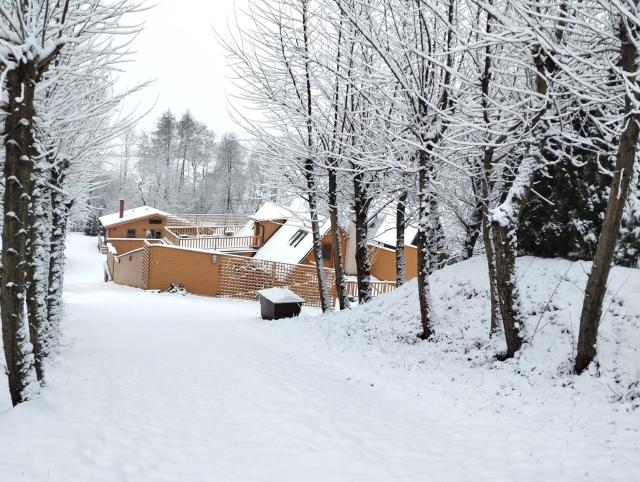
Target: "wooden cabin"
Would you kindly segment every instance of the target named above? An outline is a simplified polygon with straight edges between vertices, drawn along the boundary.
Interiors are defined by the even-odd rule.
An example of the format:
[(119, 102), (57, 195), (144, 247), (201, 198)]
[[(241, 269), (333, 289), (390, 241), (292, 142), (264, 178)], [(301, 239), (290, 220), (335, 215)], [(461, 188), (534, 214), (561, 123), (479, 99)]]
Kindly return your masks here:
[[(177, 217), (147, 206), (126, 210), (121, 202), (120, 211), (100, 218), (104, 231), (101, 241), (106, 247), (105, 279), (113, 279), (116, 283), (148, 289), (167, 289), (171, 284), (182, 283), (190, 293), (214, 296), (240, 297), (248, 300), (256, 290), (278, 286), (297, 286), (305, 299), (310, 298), (310, 305), (318, 304), (316, 289), (312, 288), (316, 274), (312, 235), (308, 209), (301, 199), (286, 207), (267, 202), (252, 216), (210, 215), (206, 217), (194, 215)], [(375, 294), (386, 293), (395, 287), (396, 270), (395, 261), (395, 217), (383, 214), (369, 226), (372, 238), (369, 244), (373, 289)], [(355, 291), (355, 224), (351, 222), (339, 227), (343, 265), (350, 291)], [(324, 268), (332, 269), (335, 256), (330, 220), (322, 217), (319, 222)], [(405, 232), (406, 279), (414, 278), (417, 274), (417, 250), (413, 242), (416, 230), (410, 227)], [(332, 283), (334, 278), (327, 274)]]
[(106, 245), (109, 242), (116, 242), (123, 247), (130, 246), (135, 246), (139, 247), (142, 245), (141, 240), (148, 239), (161, 239), (163, 236), (163, 230), (170, 216), (168, 213), (159, 210), (148, 206), (144, 206), (126, 210), (124, 208), (124, 201), (120, 201), (120, 207), (119, 212), (111, 214), (105, 215), (99, 218), (103, 230), (102, 239), (102, 243)]

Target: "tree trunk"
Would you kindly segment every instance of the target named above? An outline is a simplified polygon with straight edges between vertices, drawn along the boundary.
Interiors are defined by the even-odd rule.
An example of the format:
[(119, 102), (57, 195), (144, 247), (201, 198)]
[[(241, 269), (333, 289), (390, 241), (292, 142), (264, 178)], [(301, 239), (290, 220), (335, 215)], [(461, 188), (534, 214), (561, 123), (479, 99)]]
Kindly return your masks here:
[[(591, 270), (585, 290), (585, 296), (582, 309), (575, 369), (578, 374), (582, 373), (589, 365), (596, 355), (597, 334), (602, 311), (603, 300), (606, 292), (607, 282), (619, 234), (622, 215), (628, 194), (630, 181), (633, 175), (639, 132), (638, 122), (640, 118), (635, 107), (638, 95), (632, 90), (627, 89), (627, 95), (625, 101), (626, 125), (619, 141), (616, 168), (612, 181), (609, 198)], [(621, 43), (621, 61), (623, 70), (633, 76), (637, 74), (637, 49), (633, 40), (631, 39), (625, 23), (621, 22), (619, 35)]]
[(325, 274), (321, 248), (321, 240), (318, 217), (317, 204), (317, 197), (315, 177), (314, 161), (312, 157), (314, 143), (313, 134), (312, 105), (313, 106), (312, 96), (309, 49), (309, 40), (307, 11), (308, 7), (308, 2), (302, 2), (302, 21), (305, 59), (304, 63), (305, 97), (306, 103), (303, 105), (306, 110), (307, 147), (310, 155), (305, 159), (303, 168), (306, 182), (312, 229), (314, 258), (316, 265), (319, 291), (322, 311), (325, 312), (332, 309), (332, 304), (329, 295), (325, 278)]
[(346, 288), (342, 256), (342, 245), (340, 237), (337, 198), (337, 185), (336, 172), (333, 167), (328, 167), (328, 199), (330, 214), (330, 219), (334, 253), (333, 262), (335, 277), (335, 287), (340, 309), (340, 311), (349, 307), (349, 300)]
[(498, 290), (496, 276), (496, 272), (495, 251), (493, 241), (493, 234), (491, 231), (491, 226), (489, 210), (491, 199), (491, 191), (489, 179), (492, 167), (492, 151), (486, 150), (484, 158), (483, 172), (481, 176), (482, 226), (482, 231), (485, 253), (487, 262), (490, 298), (490, 336), (498, 331), (501, 322)]
[(405, 244), (406, 202), (408, 194), (407, 191), (403, 191), (400, 195), (396, 207), (396, 247), (395, 251), (396, 267), (396, 287), (404, 286), (406, 275), (405, 250)]
[(461, 253), (461, 260), (465, 260), (471, 258), (473, 255), (476, 244), (482, 230), (483, 218), (483, 201), (478, 195), (471, 218), (466, 226), (465, 225), (466, 234)]
[(507, 348), (504, 358), (512, 358), (522, 345), (524, 329), (524, 318), (521, 310), (515, 265), (517, 242), (517, 221), (521, 203), (528, 193), (530, 189), (535, 166), (540, 152), (536, 145), (532, 144), (521, 163), (517, 174), (503, 202), (491, 212), (491, 232), (493, 236), (493, 247), (495, 258), (495, 271), (498, 300)]
[(315, 183), (312, 176), (312, 172), (307, 177), (307, 183), (309, 190), (308, 199), (308, 203), (310, 211), (313, 245), (314, 260), (316, 265), (316, 270), (322, 311), (325, 312), (331, 310), (332, 305), (328, 291), (325, 277), (324, 264), (322, 256), (321, 238), (320, 234), (317, 207), (317, 203), (315, 191)]
[(504, 358), (512, 358), (521, 347), (523, 339), (522, 332), (523, 328), (522, 323), (523, 318), (520, 306), (519, 293), (515, 269), (515, 228), (511, 222), (504, 225), (494, 220), (491, 227), (495, 257), (495, 278), (498, 301), (507, 347)]
[(45, 173), (37, 166), (33, 171), (32, 178), (32, 190), (30, 208), (28, 253), (30, 260), (27, 272), (27, 290), (26, 294), (27, 318), (35, 362), (36, 375), (40, 384), (44, 384), (45, 372), (45, 363), (50, 351), (50, 329), (47, 308), (47, 288), (48, 278), (47, 271), (48, 265), (49, 235), (45, 178)]
[(51, 208), (52, 214), (50, 244), (51, 244), (49, 261), (48, 282), (47, 310), (50, 328), (50, 343), (52, 352), (58, 351), (60, 344), (62, 309), (62, 299), (65, 261), (65, 245), (68, 214), (74, 201), (65, 201), (61, 191), (64, 181), (65, 173), (68, 168), (68, 162), (64, 161), (58, 168), (53, 170), (51, 182), (53, 189), (51, 189)]
[(419, 298), (421, 321), (423, 330), (418, 336), (422, 339), (427, 339), (432, 336), (434, 332), (431, 323), (431, 300), (429, 280), (429, 250), (428, 235), (429, 221), (428, 217), (429, 213), (429, 201), (430, 193), (428, 163), (428, 152), (422, 149), (417, 152), (418, 162), (418, 190), (419, 212), (417, 243), (418, 269), (418, 274), (417, 278), (419, 294)]
[(5, 221), (2, 236), (2, 266), (0, 298), (0, 311), (5, 359), (11, 399), (14, 406), (28, 399), (31, 391), (36, 385), (33, 369), (33, 357), (25, 317), (26, 278), (29, 260), (26, 256), (29, 213), (29, 201), (31, 194), (31, 177), (33, 169), (33, 160), (35, 156), (32, 120), (34, 116), (34, 95), (36, 79), (36, 69), (33, 62), (20, 62), (14, 69), (6, 72), (6, 93), (8, 100), (6, 107), (4, 147), (5, 151), (4, 180), (5, 188), (3, 199)]
[[(427, 231), (429, 235), (426, 239), (429, 252), (429, 274), (431, 274), (436, 270), (442, 268), (446, 262), (448, 258), (443, 227), (440, 218), (438, 200), (434, 194), (429, 195), (427, 218), (428, 227)], [(429, 178), (432, 179), (430, 174)]]
[(357, 275), (358, 293), (359, 303), (365, 303), (370, 301), (372, 297), (371, 293), (370, 272), (370, 264), (368, 244), (368, 208), (367, 189), (364, 182), (364, 174), (361, 172), (356, 172), (353, 177), (354, 191), (355, 224), (356, 228), (356, 250), (355, 254)]

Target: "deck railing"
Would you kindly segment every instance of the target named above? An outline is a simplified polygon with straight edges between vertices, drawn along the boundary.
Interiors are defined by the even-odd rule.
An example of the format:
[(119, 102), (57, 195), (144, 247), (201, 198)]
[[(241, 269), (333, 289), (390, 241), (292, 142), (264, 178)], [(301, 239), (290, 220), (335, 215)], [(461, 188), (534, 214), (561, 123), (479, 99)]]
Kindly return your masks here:
[(198, 226), (222, 226), (243, 225), (247, 223), (249, 219), (247, 215), (237, 214), (179, 214), (173, 217), (175, 217), (187, 222), (191, 225)]
[[(165, 227), (165, 237), (168, 242), (176, 246), (196, 249), (213, 250), (217, 250), (251, 248), (259, 248), (262, 244), (262, 236), (241, 236), (221, 234), (199, 234), (212, 228), (180, 227)], [(223, 231), (221, 233), (235, 232), (239, 231)], [(222, 228), (229, 228), (228, 225)]]
[[(392, 281), (370, 281), (371, 293), (372, 297), (376, 297), (382, 294), (388, 293), (394, 291), (396, 288), (396, 283)], [(358, 299), (358, 286), (357, 281), (352, 281), (350, 280), (345, 282), (345, 287), (349, 296)]]
[(164, 229), (171, 230), (176, 236), (186, 236), (190, 237), (207, 236), (217, 236), (226, 235), (229, 233), (236, 233), (242, 229), (245, 225), (226, 225), (222, 226), (168, 226)]

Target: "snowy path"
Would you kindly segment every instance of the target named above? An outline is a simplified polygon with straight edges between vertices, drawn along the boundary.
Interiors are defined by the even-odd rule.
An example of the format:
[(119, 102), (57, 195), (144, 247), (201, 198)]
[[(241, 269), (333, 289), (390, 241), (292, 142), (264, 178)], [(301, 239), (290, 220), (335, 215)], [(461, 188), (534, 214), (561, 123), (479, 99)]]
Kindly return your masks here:
[[(486, 480), (639, 480), (628, 477), (638, 467), (638, 432), (602, 426), (590, 427), (587, 421), (557, 410), (552, 399), (544, 410), (515, 409), (505, 414), (493, 409), (484, 398), (461, 400), (452, 394), (406, 392), (409, 380), (370, 373), (371, 385), (366, 379), (367, 367), (353, 371), (357, 380), (347, 376), (348, 370), (323, 359), (337, 355), (326, 347), (307, 353), (271, 335), (269, 325), (257, 320), (257, 304), (196, 297), (148, 293), (101, 282), (100, 259), (91, 238), (72, 236), (66, 298), (66, 329), (71, 341), (60, 363), (51, 370), (50, 385), (41, 398), (0, 415), (0, 482), (39, 481), (377, 481), (422, 480), (447, 481)], [(0, 400), (0, 411), (7, 409), (7, 400)]]

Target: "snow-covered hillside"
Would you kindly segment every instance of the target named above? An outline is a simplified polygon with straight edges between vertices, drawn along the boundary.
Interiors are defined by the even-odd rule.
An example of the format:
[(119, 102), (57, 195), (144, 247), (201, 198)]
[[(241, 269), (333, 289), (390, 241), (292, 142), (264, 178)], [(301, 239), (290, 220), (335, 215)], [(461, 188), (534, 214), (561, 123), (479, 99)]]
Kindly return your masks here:
[(520, 260), (531, 341), (518, 359), (503, 363), (493, 361), (501, 341), (488, 341), (487, 302), (480, 258), (446, 269), (433, 277), (438, 337), (435, 342), (417, 342), (418, 321), (412, 285), (352, 311), (322, 316), (312, 309), (299, 319), (264, 322), (258, 318), (258, 303), (146, 292), (102, 282), (102, 257), (96, 252), (94, 239), (74, 234), (70, 239), (65, 331), (68, 338), (62, 357), (50, 371), (50, 382), (40, 398), (9, 410), (8, 398), (0, 399), (0, 481), (368, 481), (540, 481), (636, 481), (640, 472), (640, 410), (635, 410), (639, 362), (640, 273), (616, 268), (611, 284), (614, 297), (601, 327), (599, 369), (576, 378), (569, 370), (584, 273), (579, 263), (528, 258)]
[[(599, 335), (597, 364), (592, 364), (590, 374), (577, 378), (572, 372), (584, 286), (590, 266), (588, 262), (523, 257), (518, 260), (518, 273), (522, 283), (522, 303), (527, 314), (526, 343), (517, 360), (498, 362), (495, 355), (505, 349), (503, 334), (489, 338), (489, 298), (484, 257), (475, 257), (470, 260), (450, 266), (434, 274), (431, 281), (435, 310), (435, 341), (423, 343), (414, 336), (421, 331), (416, 283), (409, 283), (398, 291), (346, 312), (315, 318), (276, 323), (281, 335), (303, 338), (315, 343), (318, 338), (354, 359), (365, 358), (369, 366), (389, 368), (400, 367), (426, 371), (430, 378), (464, 380), (464, 384), (479, 389), (489, 383), (496, 383), (496, 392), (520, 396), (520, 392), (546, 396), (546, 390), (565, 387), (559, 393), (583, 396), (592, 401), (618, 401), (617, 410), (640, 408), (640, 270), (615, 267), (612, 271)], [(314, 337), (300, 335), (317, 329), (321, 335)]]

